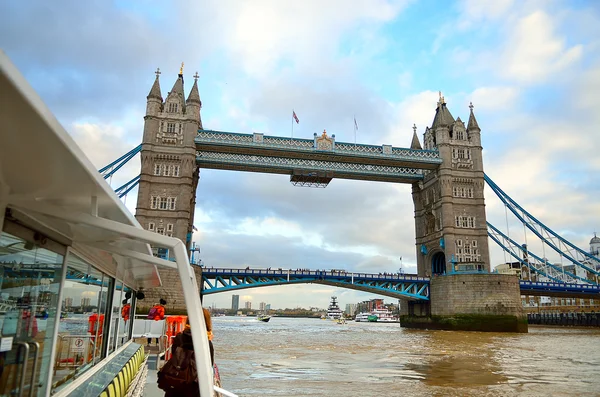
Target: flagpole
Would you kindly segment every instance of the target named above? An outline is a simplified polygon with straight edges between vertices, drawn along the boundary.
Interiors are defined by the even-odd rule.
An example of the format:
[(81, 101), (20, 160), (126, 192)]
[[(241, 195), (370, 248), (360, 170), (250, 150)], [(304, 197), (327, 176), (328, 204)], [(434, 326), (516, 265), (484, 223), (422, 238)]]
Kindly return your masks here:
[(355, 114), (354, 116), (354, 143), (356, 149), (356, 123)]
[(293, 114), (294, 116), (294, 109), (293, 111), (292, 118), (291, 122), (292, 121), (291, 137), (292, 139), (293, 137), (293, 133), (294, 119)]

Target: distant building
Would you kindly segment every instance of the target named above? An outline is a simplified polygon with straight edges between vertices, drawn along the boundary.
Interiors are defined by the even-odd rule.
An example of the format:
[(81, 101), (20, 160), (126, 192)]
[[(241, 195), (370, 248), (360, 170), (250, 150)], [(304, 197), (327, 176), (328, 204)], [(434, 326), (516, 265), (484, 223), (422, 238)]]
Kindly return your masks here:
[(354, 316), (356, 313), (356, 309), (357, 305), (355, 304), (346, 304), (345, 313), (350, 316)]
[(69, 297), (68, 297), (63, 300), (63, 308), (71, 308), (73, 305), (73, 298)]
[(239, 295), (232, 295), (232, 303), (231, 310), (236, 311), (239, 309)]
[(89, 307), (91, 304), (91, 299), (86, 297), (81, 299), (81, 307)]
[(385, 307), (384, 306), (384, 304), (383, 299), (379, 298), (375, 298), (377, 299), (373, 299), (366, 301), (361, 302), (355, 305), (355, 313), (368, 313), (373, 311), (376, 309)]
[(600, 258), (600, 239), (594, 232), (594, 236), (590, 241), (590, 254), (599, 258)]
[(522, 274), (521, 266), (522, 266), (520, 262), (508, 262), (510, 263), (505, 263), (498, 265), (495, 267), (495, 271), (500, 274), (510, 274), (517, 275), (517, 277), (521, 278), (521, 272)]
[(266, 304), (265, 309), (265, 311), (270, 311), (271, 309), (271, 304)]
[(251, 309), (251, 301), (246, 301), (245, 304), (245, 309)]
[(266, 309), (266, 303), (264, 302), (260, 302), (259, 305), (259, 310), (261, 311), (265, 311)]

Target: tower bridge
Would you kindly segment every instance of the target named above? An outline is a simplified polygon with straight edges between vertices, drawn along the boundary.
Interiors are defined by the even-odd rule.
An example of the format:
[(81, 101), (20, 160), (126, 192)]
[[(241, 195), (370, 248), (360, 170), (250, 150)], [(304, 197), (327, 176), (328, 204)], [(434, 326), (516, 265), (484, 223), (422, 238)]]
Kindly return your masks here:
[[(553, 232), (519, 206), (484, 174), (480, 129), (471, 104), (467, 122), (453, 117), (441, 93), (431, 125), (425, 128), (421, 145), (415, 126), (409, 148), (386, 145), (368, 145), (339, 142), (325, 130), (309, 139), (270, 136), (259, 133), (240, 133), (209, 130), (203, 127), (200, 111), (201, 105), (196, 73), (189, 95), (185, 98), (183, 73), (181, 69), (171, 89), (163, 100), (158, 73), (147, 97), (142, 144), (102, 170), (106, 178), (140, 151), (141, 157), (141, 174), (116, 190), (121, 197), (139, 183), (136, 211), (136, 219), (146, 229), (181, 239), (190, 248), (200, 169), (217, 169), (290, 175), (290, 182), (298, 186), (326, 187), (334, 178), (412, 184), (418, 280), (369, 278), (366, 274), (358, 277), (328, 274), (257, 274), (240, 271), (236, 274), (215, 274), (195, 266), (198, 281), (205, 294), (228, 290), (286, 283), (314, 282), (372, 291), (410, 300), (412, 319), (403, 323), (408, 326), (431, 328), (431, 321), (442, 321), (436, 327), (445, 328), (444, 318), (459, 316), (485, 316), (486, 327), (472, 328), (473, 321), (452, 325), (454, 329), (526, 331), (526, 321), (521, 305), (520, 292), (555, 294), (560, 287), (539, 284), (547, 281), (565, 284), (560, 293), (585, 294), (597, 287), (580, 287), (576, 284), (597, 285), (600, 267), (600, 259), (579, 249)], [(573, 264), (574, 270), (557, 269), (488, 223), (486, 218), (484, 188), (486, 182), (522, 223), (550, 247)], [(531, 282), (525, 285), (513, 276), (490, 273), (488, 235), (527, 270)], [(178, 279), (174, 271), (160, 270), (164, 287), (147, 291), (149, 299), (168, 298), (172, 301), (182, 302)], [(168, 259), (169, 252), (157, 246), (154, 254)], [(496, 328), (495, 318), (501, 319)]]

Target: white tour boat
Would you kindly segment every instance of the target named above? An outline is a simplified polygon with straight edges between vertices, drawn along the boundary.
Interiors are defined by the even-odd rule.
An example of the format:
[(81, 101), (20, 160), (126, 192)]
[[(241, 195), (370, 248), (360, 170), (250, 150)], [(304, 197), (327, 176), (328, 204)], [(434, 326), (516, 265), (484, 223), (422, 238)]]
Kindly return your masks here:
[(389, 322), (395, 323), (399, 322), (399, 318), (393, 314), (390, 310), (384, 307), (380, 307), (382, 308), (377, 308), (371, 312), (368, 318), (368, 321), (373, 322), (384, 322), (391, 323)]
[(355, 318), (355, 321), (358, 322), (368, 322), (368, 318), (370, 314), (371, 313), (362, 312), (358, 314), (357, 314)]

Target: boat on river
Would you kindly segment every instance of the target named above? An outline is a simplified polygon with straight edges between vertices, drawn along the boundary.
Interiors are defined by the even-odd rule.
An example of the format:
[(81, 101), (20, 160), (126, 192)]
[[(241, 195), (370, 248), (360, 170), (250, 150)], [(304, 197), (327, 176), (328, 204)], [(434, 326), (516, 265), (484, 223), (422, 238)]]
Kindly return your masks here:
[[(236, 396), (218, 386), (218, 374), (211, 362), (208, 337), (195, 273), (188, 260), (188, 249), (181, 240), (144, 229), (123, 203), (5, 54), (0, 50), (0, 198), (0, 274), (0, 295), (5, 313), (0, 319), (1, 348), (3, 360), (0, 395), (49, 397), (86, 396), (120, 396), (163, 395), (154, 382), (145, 382), (157, 374), (148, 364), (151, 359), (158, 364), (157, 355), (169, 355), (169, 336), (162, 330), (160, 346), (150, 352), (133, 338), (134, 310), (144, 298), (143, 290), (162, 286), (157, 267), (167, 267), (176, 271), (180, 279), (190, 326), (198, 377), (198, 389), (201, 397)], [(169, 261), (153, 256), (151, 246), (169, 250)]]
[(399, 318), (395, 315), (387, 308), (377, 308), (370, 312), (362, 312), (356, 315), (355, 320), (357, 322), (383, 322), (388, 323), (390, 322), (395, 323), (399, 322)]
[(272, 316), (264, 314), (260, 314), (258, 315), (257, 316), (257, 320), (263, 322), (269, 322)]
[(377, 308), (371, 312), (368, 317), (368, 321), (370, 322), (399, 323), (399, 318), (395, 315), (388, 309), (384, 307), (380, 308)]
[(329, 306), (327, 310), (327, 318), (329, 319), (336, 320), (341, 318), (343, 313), (343, 312), (339, 307), (338, 303), (337, 302), (337, 297), (333, 296), (332, 298), (331, 296), (331, 301)]
[(369, 317), (370, 313), (362, 312), (358, 314), (357, 314), (355, 318), (355, 321), (358, 322), (367, 322)]

